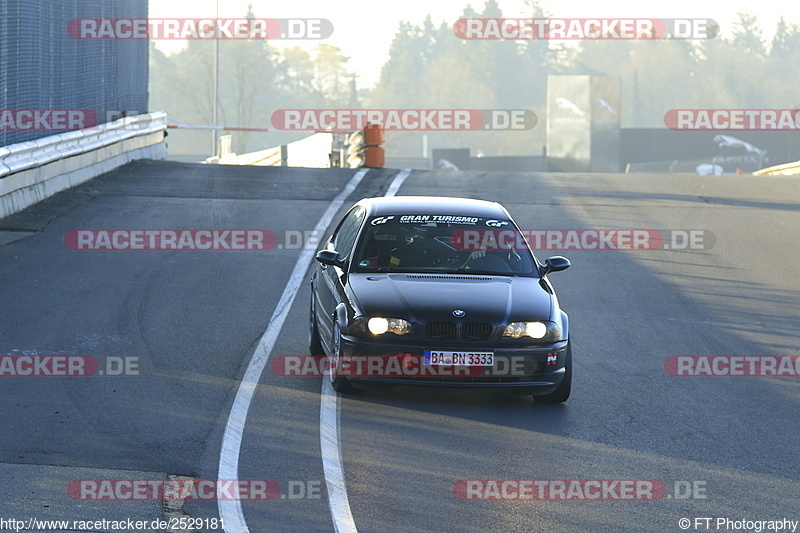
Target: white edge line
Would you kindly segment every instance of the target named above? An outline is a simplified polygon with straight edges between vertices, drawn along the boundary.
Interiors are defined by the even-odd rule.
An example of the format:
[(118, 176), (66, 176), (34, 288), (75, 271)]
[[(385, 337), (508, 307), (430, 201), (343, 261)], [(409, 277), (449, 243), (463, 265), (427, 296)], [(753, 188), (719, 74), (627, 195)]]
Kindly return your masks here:
[[(322, 383), (320, 406), (320, 440), (321, 454), (332, 519), (336, 533), (358, 533), (355, 524), (346, 490), (340, 442), (340, 412), (338, 400), (339, 396), (333, 389), (329, 380), (323, 378)], [(411, 169), (402, 169), (392, 181), (384, 196), (390, 197), (395, 195), (403, 183), (411, 173)]]
[[(226, 425), (221, 445), (218, 478), (222, 480), (235, 480), (238, 485), (238, 465), (245, 422), (255, 389), (286, 318), (312, 260), (314, 250), (304, 248), (297, 260), (293, 272), (275, 309), (269, 323), (254, 352), (245, 372), (234, 400)], [(244, 518), (240, 500), (224, 500), (222, 484), (218, 484), (217, 498), (219, 515), (223, 522), (225, 531), (231, 533), (250, 533)], [(313, 235), (317, 235), (325, 231), (344, 202), (367, 173), (369, 169), (360, 169), (350, 180), (345, 187), (330, 204), (317, 224)]]
[(320, 447), (331, 515), (336, 533), (357, 533), (346, 489), (340, 445), (340, 423), (338, 395), (333, 389), (329, 380), (323, 377), (320, 404)]
[(412, 170), (407, 168), (401, 170), (395, 177), (384, 195), (386, 197), (391, 197), (395, 196), (400, 187), (407, 178), (411, 174)]

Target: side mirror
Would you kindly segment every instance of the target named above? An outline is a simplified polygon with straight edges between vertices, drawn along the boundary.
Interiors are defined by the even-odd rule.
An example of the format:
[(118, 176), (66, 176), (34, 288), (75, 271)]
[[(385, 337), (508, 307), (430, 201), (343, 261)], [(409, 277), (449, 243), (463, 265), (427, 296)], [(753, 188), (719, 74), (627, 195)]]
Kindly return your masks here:
[(566, 258), (562, 256), (553, 256), (546, 259), (544, 263), (543, 272), (545, 274), (552, 272), (562, 271), (570, 267), (571, 265), (570, 261)]
[(330, 250), (322, 250), (316, 253), (315, 259), (320, 263), (324, 265), (337, 266), (335, 267), (344, 268), (345, 262), (341, 258), (339, 252)]

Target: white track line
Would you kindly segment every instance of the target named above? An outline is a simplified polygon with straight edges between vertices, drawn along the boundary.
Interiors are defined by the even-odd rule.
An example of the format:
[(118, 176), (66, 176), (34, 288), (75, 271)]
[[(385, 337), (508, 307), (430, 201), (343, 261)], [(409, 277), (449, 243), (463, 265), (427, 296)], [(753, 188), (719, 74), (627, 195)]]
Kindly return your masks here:
[(410, 169), (402, 169), (393, 180), (384, 196), (389, 197), (395, 196), (400, 187), (410, 174), (411, 174), (412, 170)]
[[(328, 379), (323, 379), (322, 384), (320, 407), (320, 439), (321, 453), (330, 509), (336, 533), (357, 533), (346, 490), (340, 443), (340, 412), (338, 400), (339, 396), (333, 389)], [(394, 196), (404, 181), (411, 173), (411, 169), (403, 169), (394, 178), (384, 196)]]
[[(226, 425), (222, 441), (218, 473), (218, 480), (238, 480), (238, 466), (244, 428), (247, 415), (255, 390), (284, 322), (313, 258), (314, 250), (305, 248), (299, 256), (292, 274), (276, 307), (265, 332), (261, 338), (242, 379), (231, 409)], [(225, 525), (225, 531), (229, 533), (249, 533), (243, 514), (240, 500), (224, 500), (221, 487), (217, 493), (219, 515)], [(369, 170), (361, 168), (350, 180), (345, 187), (330, 204), (316, 226), (314, 235), (319, 235), (325, 231), (344, 202)]]
[(340, 423), (338, 395), (333, 389), (328, 378), (323, 377), (320, 407), (320, 443), (322, 460), (332, 520), (336, 533), (357, 533), (346, 490), (340, 444)]

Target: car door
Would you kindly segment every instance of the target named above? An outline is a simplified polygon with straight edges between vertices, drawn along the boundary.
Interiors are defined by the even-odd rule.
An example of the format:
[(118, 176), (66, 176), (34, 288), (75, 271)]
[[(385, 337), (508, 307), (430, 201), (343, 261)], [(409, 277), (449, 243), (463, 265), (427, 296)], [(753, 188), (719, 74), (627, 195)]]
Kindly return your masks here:
[(321, 338), (327, 352), (330, 353), (333, 330), (335, 308), (345, 299), (343, 280), (345, 272), (349, 265), (357, 237), (366, 212), (365, 207), (357, 205), (346, 214), (328, 241), (325, 249), (339, 252), (342, 259), (347, 262), (344, 269), (334, 266), (318, 265), (317, 286), (314, 292), (316, 298), (317, 322)]

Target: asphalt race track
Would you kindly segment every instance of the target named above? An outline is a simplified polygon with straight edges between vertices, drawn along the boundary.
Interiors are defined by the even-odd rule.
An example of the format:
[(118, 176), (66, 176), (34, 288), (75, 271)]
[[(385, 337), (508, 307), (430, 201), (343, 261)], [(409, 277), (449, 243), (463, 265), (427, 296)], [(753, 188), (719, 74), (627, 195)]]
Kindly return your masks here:
[[(670, 237), (655, 250), (541, 250), (536, 256), (566, 255), (574, 266), (550, 277), (569, 316), (576, 364), (572, 398), (564, 405), (544, 405), (501, 391), (398, 388), (338, 398), (339, 445), (348, 506), (332, 505), (320, 446), (322, 377), (282, 377), (267, 362), (249, 405), (238, 455), (238, 480), (272, 480), (280, 490), (272, 499), (241, 500), (241, 512), (251, 533), (331, 531), (354, 524), (359, 532), (679, 532), (682, 517), (691, 520), (689, 531), (707, 531), (695, 519), (800, 520), (800, 378), (796, 376), (673, 376), (664, 367), (671, 356), (800, 356), (800, 244), (800, 187), (794, 177), (505, 173), (413, 171), (397, 194), (462, 196), (500, 201), (524, 229), (582, 230), (649, 229)], [(214, 498), (184, 501), (171, 507), (158, 500), (93, 501), (74, 491), (80, 480), (162, 480), (172, 475), (208, 480), (218, 478), (223, 436), (243, 377), (303, 251), (295, 237), (312, 229), (357, 171), (222, 166), (152, 161), (132, 163), (0, 221), (0, 354), (16, 356), (93, 356), (107, 375), (23, 377), (1, 371), (0, 517), (76, 520), (151, 520), (168, 516), (219, 519), (220, 507)], [(73, 250), (67, 245), (74, 229), (270, 230), (280, 245), (268, 250)], [(269, 358), (308, 354), (308, 285), (304, 280), (279, 330)], [(540, 480), (535, 487), (580, 486), (589, 494), (587, 480), (615, 482), (600, 498), (511, 498), (516, 482), (499, 485), (500, 496), (484, 481), (463, 500), (468, 480)], [(369, 170), (337, 213), (362, 197), (384, 195), (400, 170)], [(648, 480), (657, 497), (626, 498), (620, 480)], [(134, 362), (124, 375), (112, 375), (118, 361)], [(684, 231), (703, 236), (688, 247), (681, 240)]]

